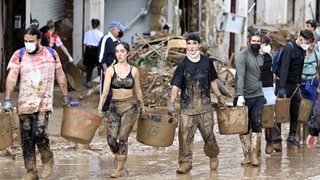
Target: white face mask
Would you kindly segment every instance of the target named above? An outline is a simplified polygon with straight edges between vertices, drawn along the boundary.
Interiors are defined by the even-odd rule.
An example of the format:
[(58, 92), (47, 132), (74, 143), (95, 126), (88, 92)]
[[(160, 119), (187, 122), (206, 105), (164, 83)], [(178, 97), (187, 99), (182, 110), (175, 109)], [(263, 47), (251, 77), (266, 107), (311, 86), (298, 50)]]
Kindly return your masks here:
[(265, 53), (269, 53), (270, 55), (271, 50), (271, 46), (269, 45), (265, 46), (263, 46), (262, 51)]
[(304, 44), (303, 42), (300, 46), (303, 50), (307, 50), (308, 49), (310, 45), (308, 44)]
[(28, 53), (33, 53), (36, 49), (36, 44), (29, 42), (25, 42), (24, 45), (25, 43), (25, 48)]

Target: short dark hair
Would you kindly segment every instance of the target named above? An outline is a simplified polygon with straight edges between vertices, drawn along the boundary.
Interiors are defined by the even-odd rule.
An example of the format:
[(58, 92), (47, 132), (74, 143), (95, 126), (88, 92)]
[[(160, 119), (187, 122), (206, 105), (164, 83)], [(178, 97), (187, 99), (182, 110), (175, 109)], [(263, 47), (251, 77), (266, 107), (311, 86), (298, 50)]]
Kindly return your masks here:
[(32, 35), (36, 35), (37, 36), (37, 40), (38, 39), (42, 38), (40, 36), (40, 31), (36, 28), (32, 26), (28, 28), (27, 28), (24, 33), (25, 36), (27, 34)]
[(306, 21), (306, 24), (310, 24), (313, 29), (316, 29), (317, 25), (317, 22), (315, 20), (311, 19), (310, 19)]
[(271, 42), (269, 37), (265, 34), (261, 33), (261, 43), (266, 44), (270, 44), (270, 42)]
[(248, 42), (250, 42), (253, 36), (259, 36), (261, 39), (261, 34), (258, 30), (255, 30), (251, 31), (248, 35)]
[(195, 32), (190, 32), (187, 36), (186, 41), (192, 40), (197, 41), (200, 45), (201, 41), (199, 33)]
[(93, 28), (97, 28), (100, 24), (100, 23), (99, 19), (92, 19), (91, 22), (91, 24)]
[(312, 43), (314, 40), (314, 36), (312, 32), (312, 31), (306, 29), (301, 31), (300, 32), (300, 36), (304, 37), (303, 38), (307, 40), (311, 40)]

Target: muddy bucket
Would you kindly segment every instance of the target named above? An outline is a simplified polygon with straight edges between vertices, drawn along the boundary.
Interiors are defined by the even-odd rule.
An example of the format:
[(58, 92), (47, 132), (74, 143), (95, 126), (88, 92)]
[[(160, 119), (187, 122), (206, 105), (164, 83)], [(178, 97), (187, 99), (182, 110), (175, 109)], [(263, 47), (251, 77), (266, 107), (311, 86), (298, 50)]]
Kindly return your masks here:
[(306, 123), (309, 118), (312, 108), (312, 104), (313, 104), (311, 100), (304, 98), (302, 98), (300, 102), (299, 109), (298, 121), (302, 123)]
[(278, 123), (285, 123), (289, 122), (290, 114), (290, 98), (278, 98), (276, 99), (275, 108), (275, 122)]
[(262, 127), (265, 128), (270, 128), (274, 127), (275, 120), (274, 113), (275, 110), (274, 109), (275, 106), (272, 104), (266, 104), (263, 109), (262, 116)]
[(3, 149), (9, 147), (13, 142), (13, 137), (11, 123), (11, 112), (6, 112), (3, 110), (1, 110), (0, 117), (0, 149)]
[(164, 147), (171, 146), (173, 142), (175, 134), (175, 131), (178, 123), (177, 119), (168, 115), (158, 114), (144, 114), (138, 119), (137, 128), (137, 134), (136, 138), (138, 142), (148, 145), (153, 146), (160, 147)]
[(86, 144), (91, 142), (93, 138), (97, 128), (98, 128), (100, 119), (99, 116), (90, 113), (83, 110), (78, 107), (71, 107), (67, 108), (64, 108), (63, 115), (63, 117), (61, 129), (61, 136), (66, 139), (77, 143)]
[(234, 107), (224, 106), (226, 107), (217, 108), (217, 112), (218, 126), (220, 134), (243, 134), (248, 132), (248, 111), (247, 106), (238, 107)]

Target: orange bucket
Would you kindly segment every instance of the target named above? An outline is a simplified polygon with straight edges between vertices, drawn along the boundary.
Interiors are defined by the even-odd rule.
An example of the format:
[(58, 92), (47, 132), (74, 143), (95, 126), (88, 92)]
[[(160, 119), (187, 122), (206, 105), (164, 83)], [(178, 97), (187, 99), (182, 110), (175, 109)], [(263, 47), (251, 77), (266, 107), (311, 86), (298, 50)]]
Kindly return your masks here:
[(275, 122), (278, 123), (285, 123), (289, 122), (290, 114), (290, 98), (278, 98), (276, 99), (275, 108)]
[(74, 142), (83, 144), (87, 144), (91, 142), (97, 129), (99, 125), (100, 119), (100, 117), (94, 114), (92, 114), (83, 110), (78, 107), (67, 107), (69, 108), (64, 108), (63, 115), (63, 117), (61, 129), (61, 136), (66, 139)]
[(272, 104), (265, 104), (263, 109), (262, 116), (262, 127), (265, 128), (270, 128), (274, 127), (275, 120), (274, 111), (275, 111), (274, 108), (275, 106)]
[(312, 108), (313, 104), (311, 100), (304, 98), (302, 98), (300, 102), (299, 109), (298, 121), (302, 123), (306, 123), (309, 118)]
[(4, 149), (12, 145), (13, 141), (13, 137), (11, 123), (11, 112), (6, 112), (3, 110), (1, 110), (0, 117), (0, 149)]
[(150, 114), (144, 114), (139, 117), (137, 124), (137, 134), (136, 138), (138, 142), (148, 145), (153, 146), (160, 147), (164, 147), (171, 146), (173, 142), (175, 135), (175, 131), (178, 124), (178, 123), (177, 119), (166, 114), (154, 114), (148, 113)]
[(239, 107), (240, 106), (232, 107), (227, 106), (223, 107), (217, 108), (217, 112), (218, 124), (220, 134), (243, 134), (248, 132), (248, 111), (247, 106), (243, 106)]

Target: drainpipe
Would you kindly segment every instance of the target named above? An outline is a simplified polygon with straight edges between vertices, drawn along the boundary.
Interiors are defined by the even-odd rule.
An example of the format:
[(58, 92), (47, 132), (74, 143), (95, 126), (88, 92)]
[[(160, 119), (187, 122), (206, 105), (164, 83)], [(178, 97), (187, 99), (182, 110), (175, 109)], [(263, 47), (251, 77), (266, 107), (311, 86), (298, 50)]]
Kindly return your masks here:
[[(230, 38), (229, 42), (230, 40), (229, 45), (230, 43), (229, 50), (229, 56), (230, 58), (233, 52), (234, 54), (235, 50), (235, 33), (230, 32)], [(235, 13), (236, 9), (236, 0), (231, 0), (231, 13)]]

